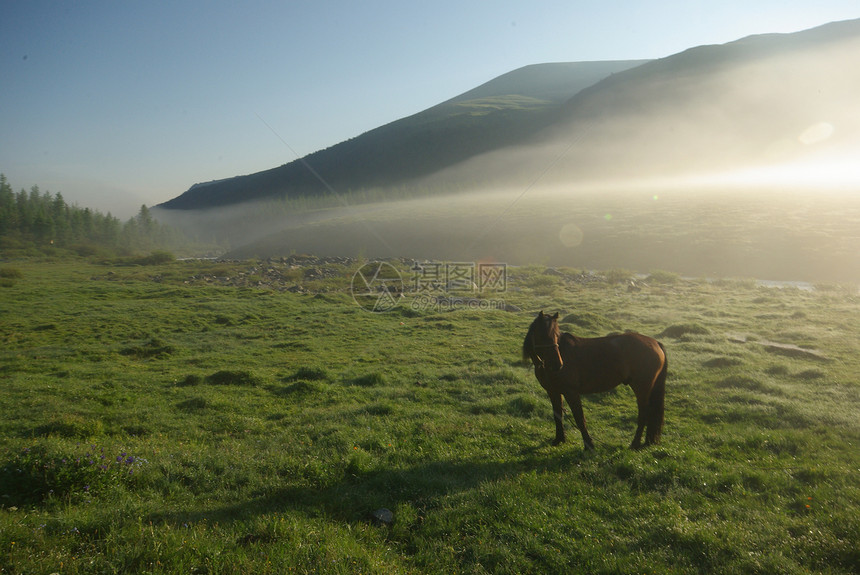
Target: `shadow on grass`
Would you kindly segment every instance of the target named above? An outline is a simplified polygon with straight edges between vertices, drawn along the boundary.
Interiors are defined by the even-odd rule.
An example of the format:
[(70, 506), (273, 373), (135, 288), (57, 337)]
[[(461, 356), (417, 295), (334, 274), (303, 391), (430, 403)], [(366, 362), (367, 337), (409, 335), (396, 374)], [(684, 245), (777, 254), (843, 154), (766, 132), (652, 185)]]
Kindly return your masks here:
[[(155, 523), (178, 524), (201, 521), (225, 523), (248, 520), (260, 515), (289, 511), (298, 511), (310, 517), (324, 517), (346, 522), (372, 522), (374, 510), (382, 508), (396, 509), (400, 504), (406, 504), (424, 513), (438, 507), (445, 498), (475, 489), (483, 484), (512, 478), (525, 473), (557, 472), (577, 467), (577, 463), (595, 456), (583, 451), (561, 451), (546, 446), (523, 450), (522, 457), (506, 462), (484, 462), (471, 460), (439, 461), (421, 463), (406, 469), (374, 470), (363, 473), (346, 466), (344, 478), (327, 487), (300, 486), (277, 489), (253, 499), (229, 505), (197, 511), (180, 511), (150, 515), (146, 520)], [(606, 453), (607, 462), (617, 454)]]

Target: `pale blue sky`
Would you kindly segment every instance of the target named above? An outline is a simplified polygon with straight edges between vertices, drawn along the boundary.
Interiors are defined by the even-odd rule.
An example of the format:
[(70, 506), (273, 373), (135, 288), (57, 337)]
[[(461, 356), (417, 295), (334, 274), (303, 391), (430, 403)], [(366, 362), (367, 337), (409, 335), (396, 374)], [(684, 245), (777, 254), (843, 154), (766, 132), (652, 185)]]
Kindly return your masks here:
[(860, 17), (856, 0), (757, 0), (620, 2), (611, 0), (565, 1), (436, 1), (431, 3), (316, 1), (25, 1), (1, 0), (0, 5), (0, 169), (16, 190), (36, 184), (44, 190), (62, 192), (67, 201), (128, 217), (144, 202), (150, 206), (178, 195), (194, 183), (264, 170), (296, 159), (266, 123), (300, 156), (332, 145), (383, 124), (420, 111), (521, 66), (543, 62), (659, 58), (698, 45), (728, 42), (755, 33), (792, 32), (833, 21)]

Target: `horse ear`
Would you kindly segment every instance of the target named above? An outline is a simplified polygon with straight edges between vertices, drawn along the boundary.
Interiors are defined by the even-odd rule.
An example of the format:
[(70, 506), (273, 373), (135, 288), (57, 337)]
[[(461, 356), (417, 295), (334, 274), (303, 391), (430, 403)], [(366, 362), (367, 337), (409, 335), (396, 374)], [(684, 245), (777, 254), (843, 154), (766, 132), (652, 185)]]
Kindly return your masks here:
[(553, 319), (557, 320), (559, 318), (559, 314), (560, 313), (556, 312), (553, 317)]
[(544, 315), (543, 311), (541, 310), (539, 313), (538, 317), (542, 318)]

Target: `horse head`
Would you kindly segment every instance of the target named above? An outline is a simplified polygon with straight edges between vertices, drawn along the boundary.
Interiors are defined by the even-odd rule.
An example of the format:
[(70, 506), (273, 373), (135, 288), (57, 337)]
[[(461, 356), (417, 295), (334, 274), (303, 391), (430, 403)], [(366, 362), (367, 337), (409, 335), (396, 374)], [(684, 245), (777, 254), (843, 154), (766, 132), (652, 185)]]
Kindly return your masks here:
[(560, 371), (563, 366), (563, 360), (559, 351), (558, 341), (561, 333), (558, 324), (558, 312), (551, 316), (541, 311), (530, 327), (523, 346), (524, 356), (529, 357), (536, 367), (547, 369), (555, 372)]

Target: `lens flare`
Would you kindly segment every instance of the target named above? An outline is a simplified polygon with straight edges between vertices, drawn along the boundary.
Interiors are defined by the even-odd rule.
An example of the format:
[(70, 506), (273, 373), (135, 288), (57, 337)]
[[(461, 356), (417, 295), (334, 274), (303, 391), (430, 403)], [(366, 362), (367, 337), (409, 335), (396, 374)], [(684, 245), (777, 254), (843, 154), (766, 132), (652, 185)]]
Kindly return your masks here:
[(572, 223), (563, 225), (559, 233), (559, 238), (561, 242), (565, 247), (572, 248), (579, 246), (582, 243), (584, 235), (583, 231), (577, 225)]

